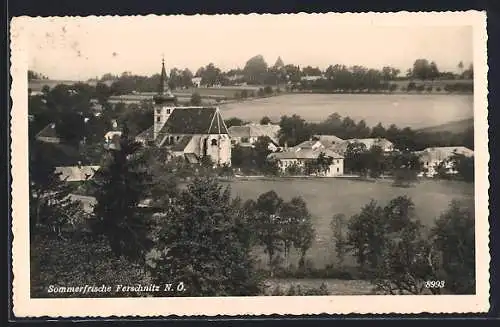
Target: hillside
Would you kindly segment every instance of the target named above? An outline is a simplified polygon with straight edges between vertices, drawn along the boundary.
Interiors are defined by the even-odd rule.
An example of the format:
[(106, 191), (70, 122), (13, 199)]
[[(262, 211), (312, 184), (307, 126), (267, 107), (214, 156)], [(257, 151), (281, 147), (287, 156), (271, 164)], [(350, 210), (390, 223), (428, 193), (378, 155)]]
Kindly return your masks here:
[(454, 133), (461, 133), (465, 131), (469, 128), (473, 128), (473, 118), (463, 120), (455, 121), (439, 125), (424, 128), (416, 130), (419, 132), (433, 133), (436, 132), (444, 132), (446, 131)]

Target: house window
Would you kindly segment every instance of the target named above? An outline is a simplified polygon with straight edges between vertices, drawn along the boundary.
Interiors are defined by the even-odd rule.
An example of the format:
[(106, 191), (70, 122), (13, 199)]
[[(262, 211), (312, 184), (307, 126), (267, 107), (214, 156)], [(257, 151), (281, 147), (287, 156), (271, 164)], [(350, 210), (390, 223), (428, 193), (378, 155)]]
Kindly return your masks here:
[(156, 120), (158, 122), (162, 121), (161, 120), (161, 118), (159, 115)]
[(171, 109), (167, 109), (167, 114), (170, 114), (171, 113)]
[(180, 138), (180, 136), (177, 136), (176, 139), (178, 142)]
[(249, 138), (243, 137), (242, 139), (241, 137), (241, 142), (244, 143), (248, 143), (249, 142)]
[(211, 141), (211, 145), (214, 146), (218, 145), (217, 144), (217, 140), (216, 139), (212, 139)]
[(339, 173), (339, 171), (340, 171), (338, 167), (337, 168), (337, 173)]
[(158, 115), (161, 114), (161, 109), (157, 109), (157, 113)]

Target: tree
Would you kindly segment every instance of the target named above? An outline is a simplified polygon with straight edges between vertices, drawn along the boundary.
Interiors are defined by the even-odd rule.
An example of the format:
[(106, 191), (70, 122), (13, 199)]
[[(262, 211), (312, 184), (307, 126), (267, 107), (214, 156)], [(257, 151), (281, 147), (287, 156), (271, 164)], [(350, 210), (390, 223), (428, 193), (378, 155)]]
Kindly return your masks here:
[(472, 210), (457, 201), (452, 201), (449, 206), (448, 210), (443, 213), (436, 221), (435, 225), (432, 230), (432, 234), (434, 238), (434, 245), (441, 255), (442, 265), (445, 275), (443, 279), (447, 281), (445, 287), (455, 294), (475, 294), (475, 229), (474, 214)]
[(283, 241), (285, 258), (289, 255), (291, 244), (300, 252), (299, 267), (303, 267), (305, 262), (305, 256), (307, 251), (311, 246), (314, 239), (314, 230), (311, 221), (311, 216), (304, 200), (300, 197), (295, 197), (290, 200), (292, 201), (282, 203), (279, 209), (279, 214), (281, 226), (281, 237)]
[(263, 84), (267, 74), (268, 66), (264, 59), (262, 55), (256, 55), (248, 60), (245, 65), (243, 71), (247, 83), (252, 84)]
[(192, 83), (193, 73), (187, 68), (182, 71), (181, 76), (180, 82), (183, 87), (192, 87), (193, 85)]
[(281, 237), (282, 233), (279, 214), (279, 211), (284, 201), (273, 191), (270, 191), (260, 195), (257, 199), (253, 213), (256, 225), (255, 227), (258, 241), (261, 246), (263, 246), (265, 251), (269, 257), (269, 266), (272, 267), (277, 255), (283, 250)]
[(371, 131), (369, 127), (367, 126), (365, 121), (364, 120), (360, 120), (356, 126), (355, 129), (356, 137), (359, 138), (366, 138), (370, 136)]
[(272, 123), (271, 122), (271, 121), (269, 117), (268, 116), (264, 116), (260, 121), (260, 124), (264, 125)]
[(379, 178), (387, 169), (386, 160), (383, 149), (380, 146), (374, 145), (365, 153), (365, 159), (369, 173), (370, 177), (375, 178)]
[(67, 111), (60, 114), (55, 126), (56, 131), (57, 135), (61, 138), (63, 142), (76, 146), (84, 139), (86, 133), (85, 130), (86, 130), (85, 117), (78, 113)]
[(348, 251), (347, 246), (346, 230), (347, 224), (346, 219), (344, 214), (337, 214), (333, 216), (330, 226), (333, 232), (333, 239), (335, 246), (336, 254), (339, 265), (343, 265), (344, 260), (346, 255)]
[(368, 169), (368, 166), (366, 160), (366, 155), (367, 149), (365, 144), (360, 142), (351, 142), (347, 147), (345, 154), (345, 167), (347, 171), (358, 173), (362, 175), (365, 175)]
[(376, 285), (376, 290), (385, 294), (422, 294), (425, 290), (425, 281), (436, 280), (435, 270), (429, 259), (431, 255), (431, 245), (424, 233), (423, 226), (414, 214), (414, 205), (410, 198), (403, 196), (392, 199), (384, 208), (377, 205), (373, 200), (362, 209), (361, 213), (352, 217), (348, 227), (348, 244), (353, 251), (362, 269)]
[(200, 106), (202, 102), (202, 99), (199, 93), (198, 92), (194, 92), (191, 97), (190, 102), (191, 105), (196, 106)]
[(232, 126), (242, 126), (246, 124), (246, 122), (238, 118), (234, 117), (233, 117), (224, 121), (227, 127), (228, 128)]
[(462, 78), (467, 79), (473, 79), (474, 75), (474, 73), (473, 64), (471, 63), (468, 68), (462, 73)]
[(245, 212), (237, 202), (232, 202), (229, 188), (224, 189), (215, 179), (208, 177), (194, 179), (180, 195), (175, 205), (165, 209), (165, 223), (161, 231), (158, 247), (159, 257), (154, 260), (154, 267), (150, 268), (154, 277), (158, 282), (171, 281), (175, 286), (182, 282), (186, 286), (183, 295), (192, 296), (236, 296), (255, 295), (259, 294), (259, 282), (254, 271), (248, 239), (249, 233), (245, 226)]
[(390, 158), (394, 179), (394, 186), (404, 187), (408, 187), (417, 180), (417, 174), (422, 170), (422, 165), (417, 155), (407, 150), (392, 154)]
[(267, 160), (267, 156), (272, 152), (269, 148), (269, 146), (272, 142), (272, 140), (267, 136), (259, 136), (254, 144), (255, 157), (254, 159), (257, 166), (260, 170), (264, 166)]
[(45, 231), (62, 238), (62, 233), (64, 228), (75, 224), (79, 218), (82, 218), (83, 213), (78, 202), (73, 201), (69, 196), (72, 190), (71, 186), (61, 180), (61, 173), (56, 173), (55, 169), (56, 163), (56, 158), (51, 157), (49, 153), (45, 148), (45, 144), (39, 143), (31, 140), (29, 148), (29, 155), (30, 201), (29, 205), (30, 213), (30, 230), (32, 237), (40, 231)]
[(280, 124), (280, 130), (278, 135), (280, 144), (288, 143), (288, 146), (294, 146), (300, 143), (309, 139), (311, 135), (311, 131), (304, 119), (299, 116), (294, 114), (294, 115), (290, 117), (285, 115), (281, 117)]
[(437, 66), (435, 62), (432, 61), (430, 64), (429, 69), (429, 75), (428, 77), (432, 80), (433, 80), (439, 77), (440, 73)]
[(209, 87), (217, 84), (221, 84), (223, 79), (221, 70), (218, 68), (212, 63), (211, 63), (206, 66), (200, 68), (195, 75), (201, 77), (201, 84), (206, 85)]
[(413, 71), (413, 77), (423, 80), (426, 80), (432, 77), (432, 70), (431, 65), (427, 59), (418, 59), (414, 61), (412, 73)]
[(456, 154), (451, 158), (453, 165), (457, 171), (459, 176), (465, 181), (470, 182), (474, 182), (474, 156), (470, 157), (468, 157), (464, 155), (458, 154)]
[(371, 134), (370, 137), (375, 138), (385, 138), (386, 136), (386, 131), (382, 124), (379, 122), (376, 126), (372, 128)]
[(112, 250), (118, 256), (124, 256), (133, 261), (143, 262), (146, 254), (152, 246), (150, 237), (151, 217), (139, 207), (140, 202), (145, 199), (147, 187), (150, 177), (145, 166), (144, 161), (137, 157), (137, 152), (140, 148), (140, 144), (129, 139), (128, 129), (124, 126), (122, 133), (118, 150), (110, 150), (109, 162), (97, 172), (92, 181), (95, 197), (97, 202), (94, 208), (94, 214), (92, 228), (96, 233), (104, 235), (108, 240)]
[(418, 222), (412, 222), (402, 228), (398, 233), (394, 233), (386, 239), (384, 248), (375, 279), (376, 286), (375, 290), (384, 294), (411, 294), (418, 295), (430, 291), (432, 294), (441, 292), (438, 288), (428, 290), (425, 283), (438, 280), (434, 272), (433, 267), (429, 259), (432, 252), (431, 245), (423, 233), (422, 225)]
[(347, 237), (347, 243), (349, 248), (353, 250), (357, 261), (363, 271), (375, 270), (381, 259), (382, 253), (385, 244), (385, 233), (384, 210), (373, 200), (362, 208), (360, 213), (353, 216), (349, 221)]
[(464, 65), (462, 61), (460, 61), (457, 66), (459, 70), (459, 74), (462, 75), (463, 73)]

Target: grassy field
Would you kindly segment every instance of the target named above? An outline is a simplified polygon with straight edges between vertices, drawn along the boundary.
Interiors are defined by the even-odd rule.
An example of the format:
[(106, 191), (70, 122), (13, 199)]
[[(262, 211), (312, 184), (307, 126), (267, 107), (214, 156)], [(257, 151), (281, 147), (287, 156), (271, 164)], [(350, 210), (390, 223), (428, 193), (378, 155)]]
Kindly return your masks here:
[(473, 84), (473, 80), (469, 79), (446, 80), (437, 80), (433, 81), (429, 80), (420, 80), (414, 79), (416, 80), (400, 80), (392, 81), (389, 83), (398, 85), (398, 89), (402, 88), (406, 88), (410, 82), (414, 82), (416, 86), (423, 85), (426, 87), (432, 86), (434, 88), (438, 88), (438, 87), (442, 89), (448, 84), (461, 84), (468, 85)]
[[(330, 225), (333, 215), (343, 213), (348, 218), (360, 211), (362, 207), (373, 199), (383, 205), (397, 196), (406, 195), (412, 198), (416, 208), (416, 213), (424, 225), (432, 226), (441, 213), (446, 210), (451, 200), (456, 199), (473, 208), (474, 202), (474, 190), (473, 185), (460, 182), (444, 181), (422, 181), (410, 188), (402, 188), (392, 187), (390, 181), (381, 181), (375, 183), (340, 179), (296, 179), (292, 180), (264, 180), (240, 181), (236, 180), (228, 183), (231, 187), (233, 196), (239, 196), (243, 199), (255, 199), (262, 193), (273, 190), (286, 201), (295, 196), (301, 196), (306, 202), (313, 217), (313, 222), (316, 233), (316, 237), (312, 247), (309, 251), (307, 257), (317, 269), (329, 264), (336, 264), (336, 256), (332, 239), (333, 235)], [(289, 262), (296, 265), (298, 258), (297, 253), (292, 253)], [(346, 258), (345, 265), (350, 266), (355, 265), (354, 258)], [(262, 264), (266, 263), (267, 257), (259, 251), (259, 259)]]
[[(373, 199), (381, 205), (385, 205), (393, 198), (404, 195), (409, 196), (414, 202), (417, 216), (423, 224), (429, 227), (433, 225), (436, 218), (447, 209), (450, 202), (455, 199), (460, 201), (471, 208), (474, 208), (474, 188), (472, 184), (455, 181), (443, 181), (423, 180), (409, 188), (400, 188), (391, 186), (391, 181), (368, 182), (335, 178), (320, 178), (316, 179), (235, 180), (228, 182), (223, 182), (226, 186), (230, 186), (233, 197), (240, 196), (243, 200), (252, 199), (257, 199), (260, 194), (273, 190), (286, 201), (296, 196), (301, 196), (306, 202), (309, 210), (313, 217), (313, 224), (316, 231), (316, 236), (312, 246), (308, 252), (307, 257), (315, 268), (322, 268), (327, 265), (337, 263), (336, 254), (334, 249), (333, 234), (330, 225), (333, 215), (342, 213), (348, 218), (355, 214), (359, 213), (362, 207)], [(79, 195), (72, 195), (73, 199), (81, 201), (86, 211), (90, 212), (95, 199)], [(258, 248), (256, 253), (260, 262), (259, 267), (266, 268), (267, 256)], [(292, 251), (289, 264), (297, 264), (298, 254)], [(355, 263), (354, 258), (347, 257), (345, 261), (346, 267), (353, 267)]]
[(418, 131), (430, 133), (438, 132), (442, 132), (446, 131), (454, 133), (460, 133), (468, 129), (469, 128), (473, 128), (474, 126), (474, 122), (473, 117), (469, 119), (461, 120), (435, 126), (433, 126), (421, 129)]
[(368, 126), (374, 126), (380, 121), (386, 128), (391, 124), (395, 124), (400, 128), (408, 126), (415, 129), (438, 125), (454, 121), (472, 118), (474, 113), (473, 96), (469, 95), (421, 94), (286, 94), (278, 96), (234, 103), (229, 103), (220, 105), (224, 118), (237, 117), (246, 121), (258, 122), (263, 116), (267, 116), (274, 121), (279, 121), (281, 116), (297, 114), (307, 121), (314, 122), (324, 121), (329, 115), (336, 112), (344, 117), (348, 116), (357, 121), (363, 119)]

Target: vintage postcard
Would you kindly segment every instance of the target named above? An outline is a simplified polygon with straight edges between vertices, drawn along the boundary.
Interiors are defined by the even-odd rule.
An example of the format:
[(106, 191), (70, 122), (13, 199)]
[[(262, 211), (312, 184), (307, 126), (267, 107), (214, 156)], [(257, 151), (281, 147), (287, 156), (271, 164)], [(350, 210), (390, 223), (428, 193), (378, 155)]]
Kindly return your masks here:
[(13, 310), (16, 317), (216, 316), (288, 314), (411, 313), (473, 313), (489, 311), (488, 155), (486, 13), (470, 11), (466, 12), (257, 15), (136, 16), (122, 17), (13, 17), (11, 24), (12, 256), (13, 280)]

